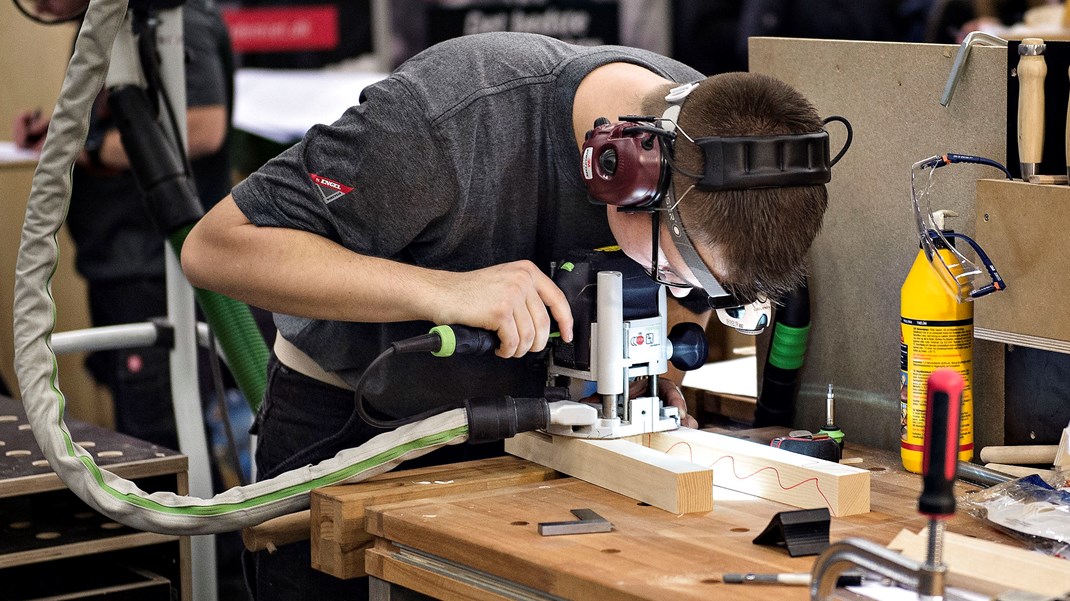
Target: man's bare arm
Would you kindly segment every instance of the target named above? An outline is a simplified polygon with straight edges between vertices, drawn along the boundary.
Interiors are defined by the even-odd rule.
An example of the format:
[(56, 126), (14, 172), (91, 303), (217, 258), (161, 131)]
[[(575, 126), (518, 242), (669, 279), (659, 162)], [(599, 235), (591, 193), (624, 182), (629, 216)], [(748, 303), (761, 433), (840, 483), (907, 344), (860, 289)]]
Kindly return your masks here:
[(332, 241), (312, 233), (287, 228), (259, 227), (249, 222), (230, 195), (218, 203), (192, 230), (182, 250), (182, 266), (193, 285), (216, 291), (269, 310), (319, 319), (370, 322), (422, 320), (445, 324), (458, 323), (495, 331), (501, 340), (499, 356), (518, 356), (544, 348), (549, 334), (550, 314), (557, 320), (566, 341), (572, 338), (572, 317), (564, 295), (549, 278), (527, 260), (461, 273), (432, 270), (357, 254)]

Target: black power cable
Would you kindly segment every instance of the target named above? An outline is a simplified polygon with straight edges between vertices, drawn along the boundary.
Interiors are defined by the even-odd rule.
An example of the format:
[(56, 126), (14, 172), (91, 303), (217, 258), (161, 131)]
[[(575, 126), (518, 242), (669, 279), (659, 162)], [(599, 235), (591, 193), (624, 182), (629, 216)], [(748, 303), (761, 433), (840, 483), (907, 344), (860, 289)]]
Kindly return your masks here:
[(365, 370), (355, 386), (355, 411), (363, 421), (377, 428), (391, 429), (430, 418), (448, 411), (464, 407), (467, 413), (469, 430), (468, 443), (489, 442), (511, 437), (517, 433), (545, 427), (549, 424), (549, 408), (546, 398), (481, 397), (471, 398), (406, 417), (389, 420), (378, 419), (368, 413), (363, 393), (368, 377), (388, 358), (396, 354), (416, 352), (429, 352), (436, 356), (445, 357), (457, 354), (483, 354), (491, 351), (499, 345), (495, 335), (484, 330), (459, 326), (438, 326), (429, 333), (394, 343), (380, 354)]

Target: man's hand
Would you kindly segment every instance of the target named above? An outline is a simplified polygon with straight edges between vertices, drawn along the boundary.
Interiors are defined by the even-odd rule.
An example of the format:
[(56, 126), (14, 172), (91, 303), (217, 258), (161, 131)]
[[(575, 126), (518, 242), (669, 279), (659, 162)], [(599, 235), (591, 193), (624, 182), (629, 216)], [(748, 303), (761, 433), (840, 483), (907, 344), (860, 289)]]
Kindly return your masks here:
[(503, 358), (520, 357), (530, 352), (538, 352), (546, 347), (550, 333), (551, 315), (556, 320), (562, 339), (567, 342), (572, 340), (573, 319), (565, 294), (530, 261), (517, 261), (460, 274), (450, 274), (456, 280), (447, 287), (446, 295), (436, 312), (436, 322), (442, 324), (458, 323), (486, 329), (496, 333), (501, 343), (495, 354)]
[(21, 149), (40, 151), (44, 144), (45, 135), (49, 124), (49, 118), (42, 116), (40, 109), (31, 111), (25, 111), (16, 116), (13, 125), (13, 139), (16, 146)]

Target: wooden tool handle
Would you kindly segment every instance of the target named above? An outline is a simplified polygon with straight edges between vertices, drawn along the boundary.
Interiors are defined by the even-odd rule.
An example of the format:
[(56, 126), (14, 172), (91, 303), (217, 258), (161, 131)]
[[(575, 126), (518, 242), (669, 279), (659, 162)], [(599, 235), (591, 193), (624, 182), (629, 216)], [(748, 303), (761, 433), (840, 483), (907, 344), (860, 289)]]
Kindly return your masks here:
[(983, 463), (997, 463), (1019, 465), (1026, 465), (1037, 464), (1050, 465), (1055, 461), (1058, 445), (1023, 445), (1019, 446), (987, 446), (980, 451), (980, 458)]
[[(1017, 69), (1019, 82), (1018, 125), (1018, 146), (1020, 162), (1024, 164), (1036, 164), (1041, 163), (1044, 138), (1044, 112), (1045, 108), (1044, 81), (1047, 71), (1046, 63), (1042, 53), (1045, 42), (1038, 38), (1025, 38), (1019, 48), (1020, 57)], [(1024, 52), (1038, 52), (1035, 54), (1021, 54)]]

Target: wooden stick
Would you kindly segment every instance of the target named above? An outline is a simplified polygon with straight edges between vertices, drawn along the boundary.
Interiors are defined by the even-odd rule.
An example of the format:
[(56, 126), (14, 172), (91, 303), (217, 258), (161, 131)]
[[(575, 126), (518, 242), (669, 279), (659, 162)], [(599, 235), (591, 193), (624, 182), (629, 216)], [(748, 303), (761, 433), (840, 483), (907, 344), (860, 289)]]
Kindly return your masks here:
[[(1044, 82), (1047, 72), (1046, 62), (1042, 52), (1035, 54), (1023, 55), (1019, 57), (1017, 72), (1019, 83), (1018, 126), (1018, 148), (1023, 177), (1028, 178), (1042, 161), (1044, 140), (1045, 97)], [(1043, 48), (1043, 40), (1039, 38), (1027, 38), (1022, 41), (1020, 52), (1027, 48)]]
[(246, 549), (252, 552), (266, 550), (273, 552), (277, 547), (302, 540), (307, 540), (310, 536), (310, 510), (305, 510), (274, 518), (255, 526), (244, 528), (242, 532), (242, 538)]
[(996, 463), (1020, 465), (1035, 464), (1052, 465), (1056, 457), (1058, 445), (1020, 445), (1018, 446), (986, 446), (980, 452), (980, 460), (985, 463)]

